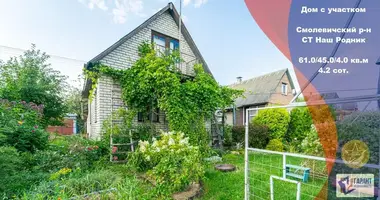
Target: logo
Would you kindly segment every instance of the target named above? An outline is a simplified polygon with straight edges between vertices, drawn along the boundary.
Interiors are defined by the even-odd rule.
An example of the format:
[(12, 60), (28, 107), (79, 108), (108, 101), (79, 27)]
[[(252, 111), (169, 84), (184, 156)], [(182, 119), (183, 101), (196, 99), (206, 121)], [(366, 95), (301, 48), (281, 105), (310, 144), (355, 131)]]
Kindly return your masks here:
[(372, 174), (337, 174), (336, 177), (336, 196), (339, 197), (374, 197), (374, 175)]
[(353, 140), (348, 142), (343, 146), (342, 151), (342, 158), (346, 165), (352, 168), (359, 168), (366, 164), (368, 162), (369, 156), (369, 150), (367, 145), (363, 142), (359, 140)]

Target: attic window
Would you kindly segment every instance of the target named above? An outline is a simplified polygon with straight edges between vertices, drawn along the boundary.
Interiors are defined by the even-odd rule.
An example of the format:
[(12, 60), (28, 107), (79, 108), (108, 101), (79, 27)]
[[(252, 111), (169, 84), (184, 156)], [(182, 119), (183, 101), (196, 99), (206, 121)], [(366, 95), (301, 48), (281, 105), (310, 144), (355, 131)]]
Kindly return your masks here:
[(165, 52), (165, 50), (170, 49), (171, 51), (179, 48), (179, 42), (178, 40), (160, 33), (153, 31), (152, 32), (152, 41), (155, 45), (155, 47), (157, 51)]
[(287, 90), (288, 86), (287, 88), (287, 83), (282, 83), (281, 89), (281, 93), (284, 95), (287, 95)]

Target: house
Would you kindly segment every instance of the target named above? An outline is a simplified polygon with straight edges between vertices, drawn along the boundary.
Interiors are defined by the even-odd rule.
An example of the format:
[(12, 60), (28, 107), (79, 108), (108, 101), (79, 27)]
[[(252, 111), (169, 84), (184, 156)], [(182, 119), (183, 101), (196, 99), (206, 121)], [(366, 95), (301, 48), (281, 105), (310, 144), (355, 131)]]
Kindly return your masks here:
[[(142, 43), (148, 41), (154, 43), (157, 50), (174, 49), (180, 49), (181, 56), (184, 61), (178, 65), (179, 70), (185, 75), (190, 77), (194, 75), (194, 64), (199, 63), (203, 64), (204, 70), (212, 75), (206, 63), (182, 20), (180, 24), (180, 17), (172, 2), (167, 5), (135, 29), (122, 38), (114, 44), (88, 62), (84, 67), (88, 67), (95, 63), (101, 63), (119, 69), (125, 69), (131, 67), (136, 60), (139, 59), (138, 52), (138, 46)], [(124, 106), (121, 97), (121, 87), (109, 77), (102, 76), (98, 81), (94, 96), (90, 102), (89, 97), (89, 91), (92, 86), (91, 80), (86, 80), (82, 95), (85, 102), (83, 115), (86, 122), (86, 130), (90, 138), (96, 139), (100, 137), (101, 127), (104, 121), (110, 117), (112, 112)], [(168, 123), (163, 112), (158, 110), (152, 114), (152, 120), (158, 129), (168, 130)], [(135, 123), (141, 123), (144, 118), (139, 114), (135, 119)], [(178, 28), (181, 23), (181, 29)]]
[[(347, 116), (353, 113), (358, 111), (358, 104), (355, 102), (347, 102), (345, 103), (335, 104), (331, 106), (335, 109), (334, 110), (336, 117), (336, 121), (340, 121), (342, 120)], [(340, 98), (338, 94), (335, 92), (332, 92), (328, 93), (323, 93), (316, 95), (310, 95), (310, 99), (313, 101), (314, 100), (325, 100), (338, 99)]]
[[(233, 125), (244, 125), (245, 119), (246, 119), (245, 112), (246, 109), (253, 108), (266, 107), (270, 105), (286, 105), (290, 103), (294, 96), (295, 88), (291, 77), (288, 69), (283, 69), (278, 71), (277, 71), (243, 81), (241, 77), (238, 77), (238, 82), (229, 86), (230, 88), (244, 90), (244, 97), (237, 98), (235, 101), (235, 107), (227, 110), (226, 116), (226, 124)], [(255, 116), (258, 112), (250, 112), (250, 119)]]
[(46, 130), (48, 132), (53, 133), (57, 133), (61, 135), (73, 135), (78, 133), (77, 120), (77, 115), (75, 114), (67, 114), (64, 118), (64, 122), (63, 120), (64, 125), (62, 126), (48, 126)]

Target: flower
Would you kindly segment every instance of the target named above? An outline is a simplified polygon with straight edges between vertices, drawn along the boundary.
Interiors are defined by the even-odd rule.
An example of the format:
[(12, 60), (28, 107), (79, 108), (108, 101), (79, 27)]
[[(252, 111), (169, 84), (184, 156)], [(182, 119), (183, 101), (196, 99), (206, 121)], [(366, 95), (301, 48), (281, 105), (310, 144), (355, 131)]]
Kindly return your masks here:
[(86, 148), (90, 151), (92, 151), (94, 149), (91, 147)]
[(113, 156), (113, 160), (115, 161), (119, 159), (118, 158), (117, 156)]
[(118, 148), (115, 146), (113, 146), (112, 149), (112, 153), (116, 153), (116, 152)]
[(38, 126), (36, 125), (33, 127), (36, 129), (38, 129)]
[(97, 149), (100, 147), (96, 146), (93, 148)]
[(18, 124), (21, 125), (25, 122), (22, 121), (18, 121)]
[(170, 145), (174, 145), (175, 143), (176, 142), (172, 139), (174, 138), (170, 138), (168, 142), (169, 147)]

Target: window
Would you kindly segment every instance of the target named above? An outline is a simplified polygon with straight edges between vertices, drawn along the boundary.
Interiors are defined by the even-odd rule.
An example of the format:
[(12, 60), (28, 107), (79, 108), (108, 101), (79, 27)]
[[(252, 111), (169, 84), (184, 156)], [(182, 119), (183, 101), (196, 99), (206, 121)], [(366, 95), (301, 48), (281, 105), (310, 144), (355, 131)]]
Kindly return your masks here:
[(163, 52), (167, 49), (171, 50), (170, 51), (174, 50), (179, 49), (179, 42), (178, 40), (165, 35), (159, 33), (154, 31), (152, 31), (152, 41), (155, 45), (156, 50)]
[(159, 108), (158, 108), (156, 109), (155, 110), (152, 114), (152, 118), (153, 116), (152, 121), (155, 122), (159, 122), (159, 111), (160, 113)]
[(159, 122), (159, 113), (160, 111), (157, 107), (154, 112), (149, 112), (145, 117), (143, 112), (138, 112), (137, 119), (138, 122), (143, 122), (147, 119), (149, 121), (155, 122)]
[(286, 83), (282, 83), (281, 92), (283, 95), (287, 95), (287, 84)]

